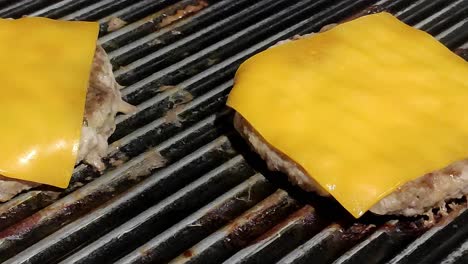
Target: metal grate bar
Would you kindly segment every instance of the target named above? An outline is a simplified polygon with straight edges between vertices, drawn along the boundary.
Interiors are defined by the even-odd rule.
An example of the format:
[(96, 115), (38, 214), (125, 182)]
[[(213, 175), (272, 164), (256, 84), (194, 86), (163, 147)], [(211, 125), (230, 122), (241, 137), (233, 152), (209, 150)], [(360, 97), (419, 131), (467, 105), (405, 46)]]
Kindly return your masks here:
[(31, 16), (39, 16), (52, 18), (57, 19), (66, 15), (81, 8), (83, 8), (87, 5), (93, 3), (97, 2), (96, 1), (90, 0), (62, 0), (62, 1), (39, 10), (33, 12), (28, 15)]
[(439, 0), (429, 1), (425, 0), (421, 0), (416, 3), (403, 11), (396, 14), (401, 20), (411, 25), (416, 23), (420, 21), (430, 15), (434, 13), (434, 10), (438, 10), (449, 4), (449, 1)]
[[(349, 248), (373, 232), (376, 226), (370, 225), (355, 224), (346, 230), (339, 225), (333, 224), (323, 230), (305, 243), (294, 250), (277, 263), (292, 264), (304, 264), (313, 262), (320, 263), (330, 263)], [(324, 254), (323, 249), (327, 249), (327, 253)]]
[(468, 263), (468, 240), (467, 240), (461, 245), (440, 262), (442, 264), (459, 264)]
[(0, 17), (7, 18), (18, 18), (27, 13), (38, 8), (40, 8), (54, 3), (59, 1), (61, 0), (37, 0), (33, 1), (29, 0), (24, 0), (22, 1), (12, 1), (15, 2), (14, 3), (5, 7), (1, 9), (0, 10)]
[(408, 223), (395, 220), (392, 220), (381, 227), (367, 239), (357, 245), (337, 259), (334, 263), (339, 264), (364, 263), (384, 263), (401, 250), (410, 242), (426, 230), (422, 225), (422, 222), (418, 227), (417, 223), (411, 222)]
[[(281, 220), (298, 208), (297, 202), (289, 197), (286, 192), (279, 190), (236, 219), (228, 225), (219, 230), (197, 244), (169, 263), (203, 263), (212, 262), (219, 263), (227, 258), (233, 253), (247, 245), (251, 241), (272, 227)], [(147, 259), (142, 258), (135, 251), (118, 261), (117, 263), (144, 263), (149, 263)]]
[[(116, 18), (125, 23), (131, 23), (139, 19), (143, 18), (149, 22), (151, 21), (154, 23), (152, 20), (154, 16), (153, 12), (167, 6), (166, 9), (170, 9), (174, 11), (173, 12), (165, 14), (164, 9), (156, 13), (168, 17), (166, 16), (176, 15), (176, 11), (181, 10), (189, 6), (202, 8), (208, 4), (202, 0), (180, 1), (173, 3), (175, 1), (161, 1), (143, 0), (136, 3), (132, 5), (128, 6), (118, 11), (107, 17), (103, 18), (98, 21), (104, 26), (102, 32), (112, 31), (114, 30), (110, 30), (109, 25), (112, 20)], [(198, 11), (200, 9), (195, 8), (194, 11)], [(143, 17), (150, 15), (150, 17), (145, 18)]]
[(226, 137), (222, 137), (199, 149), (170, 166), (162, 170), (158, 173), (158, 177), (149, 177), (117, 199), (107, 204), (107, 206), (101, 208), (63, 228), (62, 232), (59, 231), (39, 242), (11, 260), (14, 263), (21, 263), (30, 259), (40, 262), (50, 261), (57, 258), (62, 255), (66, 255), (82, 243), (89, 241), (104, 233), (114, 226), (120, 224), (159, 201), (173, 193), (202, 174), (207, 172), (216, 166), (225, 162), (234, 157), (235, 153)]
[(384, 8), (385, 6), (385, 10), (387, 10), (393, 13), (394, 14), (396, 14), (402, 10), (404, 10), (410, 7), (415, 1), (416, 0), (394, 0), (396, 1), (392, 1), (385, 3)]
[(376, 3), (371, 5), (366, 8), (359, 10), (351, 15), (346, 17), (344, 20), (339, 20), (340, 23), (349, 21), (362, 16), (382, 12), (389, 12), (393, 14), (394, 14), (411, 5), (411, 3), (415, 1), (413, 0), (381, 0)]
[[(113, 230), (86, 248), (86, 253), (77, 253), (82, 256), (78, 263), (94, 263), (104, 261), (108, 262), (113, 260), (132, 250), (140, 244), (145, 242), (184, 217), (220, 195), (253, 175), (253, 171), (248, 167), (240, 156), (234, 158), (183, 188), (159, 203), (153, 206), (116, 229)], [(63, 263), (73, 263), (67, 260)], [(210, 187), (215, 185), (217, 188)]]
[[(184, 188), (137, 216), (130, 221), (112, 231), (98, 240), (90, 244), (72, 256), (63, 261), (63, 263), (94, 263), (102, 261), (110, 261), (109, 257), (112, 256), (114, 259), (134, 249), (138, 244), (134, 243), (129, 245), (128, 241), (137, 241), (144, 242), (164, 231), (165, 225), (171, 225), (178, 219), (177, 215), (182, 213), (186, 215), (192, 212), (189, 207), (191, 203), (196, 203), (201, 204), (214, 199), (210, 196), (209, 191), (205, 195), (204, 190), (211, 190), (210, 184), (222, 185), (217, 192), (222, 193), (227, 192), (230, 196), (224, 195), (222, 199), (225, 206), (231, 206), (236, 205), (233, 209), (246, 209), (245, 205), (253, 206), (252, 201), (239, 203), (232, 194), (239, 195), (239, 187), (229, 191), (234, 182), (240, 183), (248, 178), (252, 175), (252, 171), (241, 171), (248, 170), (246, 165), (236, 166), (242, 160), (239, 156), (226, 163)], [(254, 188), (253, 199), (259, 201), (269, 190), (258, 177), (254, 177), (254, 179), (247, 181), (249, 184), (243, 184), (242, 191), (243, 195), (248, 195), (249, 189)], [(231, 182), (226, 182), (225, 177), (232, 177)], [(226, 198), (233, 204), (226, 204)], [(230, 213), (235, 215), (235, 211)], [(204, 217), (202, 214), (199, 218)], [(169, 213), (170, 217), (166, 217)], [(223, 221), (227, 221), (228, 217)]]
[(440, 11), (435, 13), (419, 23), (415, 26), (433, 35), (439, 34), (444, 30), (461, 20), (468, 14), (468, 1), (464, 0), (458, 0), (460, 1), (455, 1), (451, 4), (445, 8), (440, 10)]
[(12, 1), (10, 0), (0, 0), (0, 10), (1, 10), (6, 7), (12, 4)]
[[(231, 225), (234, 229), (236, 227), (240, 231), (242, 227), (246, 228), (244, 232), (252, 231), (253, 232), (258, 232), (258, 229), (262, 229), (264, 228), (257, 225), (252, 225), (254, 223), (258, 223), (259, 225), (268, 221), (266, 217), (271, 216), (273, 220), (281, 215), (283, 215), (288, 212), (294, 207), (296, 207), (295, 202), (288, 197), (283, 191), (276, 191), (276, 192), (256, 205), (234, 221)], [(161, 259), (156, 253), (163, 248), (169, 246), (162, 244), (161, 237), (156, 237), (147, 244), (135, 250), (117, 262), (120, 263), (151, 263), (163, 259), (168, 260), (164, 255)], [(211, 236), (216, 236), (216, 239), (222, 239), (223, 235), (222, 231), (218, 231)], [(192, 251), (188, 250), (183, 253), (183, 255), (192, 255)], [(242, 221), (238, 219), (242, 219), (243, 215), (249, 218)], [(189, 231), (193, 232), (197, 229), (193, 228)], [(233, 242), (241, 242), (238, 240), (230, 240)], [(166, 234), (170, 234), (171, 230), (168, 230)], [(206, 243), (214, 243), (214, 241), (209, 241)], [(237, 223), (240, 225), (238, 226), (232, 226)], [(252, 226), (249, 230), (249, 222)]]
[[(197, 13), (201, 17), (193, 17), (190, 24), (186, 24), (172, 28), (150, 35), (139, 41), (134, 43), (129, 47), (122, 48), (110, 54), (113, 64), (117, 66), (127, 65), (122, 69), (117, 71), (116, 74), (124, 75), (135, 74), (126, 67), (132, 68), (131, 62), (142, 57), (143, 55), (153, 51), (157, 51), (149, 55), (138, 61), (137, 65), (142, 65), (146, 67), (150, 64), (152, 69), (160, 69), (186, 57), (186, 54), (190, 54), (217, 41), (233, 32), (239, 31), (249, 25), (260, 17), (264, 17), (281, 8), (289, 2), (284, 0), (276, 1), (272, 4), (270, 0), (263, 0), (236, 13), (220, 21), (207, 26), (193, 34), (186, 37), (166, 47), (162, 47), (164, 42), (165, 44), (179, 34), (173, 34), (173, 32), (186, 32), (187, 28), (194, 29), (193, 27), (203, 22), (212, 16), (218, 13), (226, 14), (226, 7), (219, 6), (212, 6), (211, 8), (218, 7), (218, 12), (209, 11)], [(123, 83), (131, 83), (131, 81), (127, 81), (124, 76), (120, 78)], [(136, 43), (141, 43), (140, 45), (135, 47)], [(241, 1), (237, 2), (235, 4), (241, 4)]]
[[(69, 20), (97, 20), (106, 16), (110, 15), (115, 12), (123, 8), (128, 6), (134, 2), (133, 0), (103, 0), (96, 3), (86, 7), (80, 9), (66, 16), (62, 17), (62, 19)], [(156, 9), (176, 0), (161, 0), (156, 2), (158, 3)]]
[(54, 201), (58, 199), (60, 193), (57, 191), (31, 191), (22, 194), (7, 202), (0, 205), (0, 231), (12, 225), (29, 216), (33, 212), (50, 204)]
[(420, 238), (412, 243), (402, 252), (388, 263), (397, 264), (437, 263), (441, 257), (446, 256), (457, 244), (468, 236), (468, 211), (462, 212), (459, 217), (457, 217), (460, 212), (454, 211), (452, 216), (448, 218), (438, 226), (434, 227), (421, 236)]
[[(155, 263), (162, 263), (166, 262), (180, 254), (192, 245), (201, 240), (221, 227), (229, 221), (233, 219), (246, 210), (272, 194), (275, 189), (262, 175), (257, 174), (248, 180), (203, 208), (154, 238), (139, 249), (141, 254), (148, 258)], [(230, 210), (234, 205), (242, 206), (245, 210)], [(221, 206), (219, 201), (225, 201)], [(82, 250), (83, 253), (87, 252)]]
[[(133, 253), (138, 252), (140, 256), (136, 255), (137, 258), (143, 256), (150, 261), (157, 263), (161, 263), (166, 262), (180, 254), (193, 245), (218, 229), (238, 215), (245, 211), (230, 211), (229, 207), (215, 206), (208, 204), (205, 208), (198, 211), (178, 224), (157, 236), (143, 246), (133, 251)], [(241, 203), (247, 206), (246, 210), (252, 206), (258, 203), (272, 193), (274, 190), (273, 186), (261, 175), (255, 175), (232, 191), (218, 198), (222, 200), (229, 198), (229, 201), (233, 204)], [(235, 189), (242, 188), (242, 194), (239, 194)]]
[[(155, 46), (155, 48), (162, 47), (169, 44), (210, 24), (218, 18), (228, 15), (244, 6), (249, 2), (248, 0), (232, 1), (224, 0), (209, 6), (193, 0), (183, 0), (137, 22), (127, 25), (121, 29), (110, 33), (100, 39), (100, 43), (107, 51), (114, 51), (108, 54), (111, 58), (115, 57), (115, 53), (119, 54), (119, 52), (114, 50), (120, 48), (120, 50), (133, 49), (133, 47), (138, 46), (146, 40), (153, 40), (150, 44)], [(179, 20), (178, 19), (177, 11), (188, 9), (190, 7), (201, 10), (195, 13), (190, 19), (181, 20), (177, 24), (177, 28), (172, 27), (168, 29), (163, 28)], [(174, 31), (178, 34), (167, 34), (165, 33)], [(181, 16), (186, 18), (186, 14)], [(123, 66), (119, 64), (113, 66)]]
[(464, 20), (456, 24), (447, 30), (441, 33), (439, 38), (441, 42), (445, 44), (448, 48), (454, 49), (459, 47), (468, 42), (468, 18), (465, 18)]
[[(206, 95), (211, 89), (212, 93), (223, 93), (224, 90), (232, 88), (232, 81), (229, 81), (212, 90), (215, 85), (207, 86), (206, 83), (200, 83), (201, 76), (197, 76), (177, 86), (168, 86), (159, 88), (160, 93), (156, 96), (138, 106), (138, 110), (135, 114), (123, 117), (117, 119), (117, 128), (110, 140), (112, 142), (118, 140), (119, 145), (123, 145), (121, 138), (132, 133), (135, 128), (141, 127), (156, 119), (161, 118), (174, 108), (178, 108), (179, 112), (182, 112), (182, 107), (185, 106), (185, 108), (190, 107), (186, 104), (195, 100), (209, 100), (211, 95)], [(204, 95), (203, 99), (198, 99), (198, 98)], [(218, 92), (212, 92), (215, 90)]]
[[(115, 145), (118, 145), (118, 151), (110, 154), (110, 159), (125, 160), (145, 150), (147, 147), (156, 145), (163, 140), (169, 137), (173, 134), (184, 130), (184, 128), (196, 122), (213, 111), (220, 110), (224, 107), (225, 100), (231, 86), (229, 82), (214, 90), (180, 107), (175, 109), (175, 113), (169, 117), (171, 120), (167, 121), (168, 117), (163, 117), (154, 121), (147, 125), (118, 140)], [(145, 146), (140, 143), (145, 141)]]
[(224, 262), (225, 264), (246, 263), (274, 263), (287, 253), (304, 242), (323, 227), (318, 215), (313, 207), (307, 205), (289, 216), (280, 223), (267, 232), (256, 238), (254, 242), (234, 255)]

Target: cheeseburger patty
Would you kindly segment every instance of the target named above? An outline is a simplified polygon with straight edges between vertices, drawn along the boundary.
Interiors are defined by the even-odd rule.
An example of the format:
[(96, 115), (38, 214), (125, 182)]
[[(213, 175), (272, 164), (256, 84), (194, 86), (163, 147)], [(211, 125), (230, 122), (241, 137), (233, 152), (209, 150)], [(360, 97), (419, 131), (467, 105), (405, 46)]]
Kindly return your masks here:
[[(440, 207), (444, 206), (446, 201), (461, 198), (468, 193), (468, 160), (453, 163), (443, 169), (426, 174), (401, 186), (392, 193), (382, 199), (370, 209), (371, 212), (382, 215), (389, 214), (394, 214), (408, 216), (420, 215), (425, 213), (435, 207)], [(236, 129), (240, 134), (249, 144), (252, 149), (259, 154), (262, 159), (266, 161), (267, 165), (270, 170), (282, 172), (286, 174), (291, 182), (296, 185), (307, 191), (313, 191), (322, 196), (330, 196), (330, 194), (324, 189), (305, 172), (303, 168), (288, 157), (267, 143), (263, 138), (240, 114), (236, 113), (234, 119), (234, 125)]]
[[(86, 99), (84, 116), (78, 155), (76, 163), (85, 162), (100, 170), (105, 168), (102, 158), (106, 155), (108, 146), (108, 139), (115, 129), (115, 117), (118, 112), (129, 113), (134, 110), (134, 106), (127, 103), (122, 100), (120, 90), (120, 86), (116, 81), (112, 71), (112, 66), (108, 57), (104, 49), (98, 45), (96, 49), (91, 70)], [(39, 185), (39, 184), (20, 180), (16, 180), (0, 176), (0, 202), (7, 201), (20, 192)]]
[[(440, 170), (434, 171), (424, 175), (401, 186), (393, 192), (382, 199), (369, 210), (376, 214), (383, 215), (392, 214), (396, 215), (413, 216), (425, 214), (432, 209), (437, 207), (444, 208), (447, 201), (463, 198), (468, 194), (468, 159), (455, 162)], [(236, 129), (240, 134), (249, 144), (252, 149), (259, 154), (262, 159), (266, 161), (267, 165), (270, 170), (284, 172), (288, 177), (289, 181), (307, 191), (314, 192), (322, 196), (327, 197), (331, 195), (317, 183), (313, 178), (309, 176), (301, 166), (266, 142), (262, 136), (237, 112), (234, 118), (234, 125)], [(302, 36), (297, 35), (290, 39), (278, 42), (275, 46), (302, 38), (317, 33), (313, 33)], [(331, 29), (338, 24), (331, 24), (323, 27), (319, 32), (324, 32)]]

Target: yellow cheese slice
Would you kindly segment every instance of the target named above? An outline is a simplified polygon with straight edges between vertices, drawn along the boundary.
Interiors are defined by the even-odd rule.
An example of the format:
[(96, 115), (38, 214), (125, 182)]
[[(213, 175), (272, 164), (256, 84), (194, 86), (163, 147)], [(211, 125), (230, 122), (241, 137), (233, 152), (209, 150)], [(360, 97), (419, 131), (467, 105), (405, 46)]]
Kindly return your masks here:
[(0, 174), (7, 177), (47, 184), (63, 188), (67, 187), (76, 161), (84, 110), (85, 101), (89, 77), (98, 34), (98, 24), (89, 22), (70, 22), (39, 18), (23, 18), (16, 20), (0, 19), (0, 56), (2, 60), (0, 67), (0, 98), (2, 126), (0, 130)]
[(354, 216), (359, 217), (381, 199), (403, 184), (425, 174), (468, 156), (468, 116), (465, 111), (468, 100), (468, 63), (454, 54), (430, 35), (406, 25), (386, 12), (359, 18), (353, 21), (339, 25), (329, 31), (274, 47), (254, 56), (241, 65), (236, 75), (235, 84), (227, 103), (237, 111), (272, 145), (295, 161)]

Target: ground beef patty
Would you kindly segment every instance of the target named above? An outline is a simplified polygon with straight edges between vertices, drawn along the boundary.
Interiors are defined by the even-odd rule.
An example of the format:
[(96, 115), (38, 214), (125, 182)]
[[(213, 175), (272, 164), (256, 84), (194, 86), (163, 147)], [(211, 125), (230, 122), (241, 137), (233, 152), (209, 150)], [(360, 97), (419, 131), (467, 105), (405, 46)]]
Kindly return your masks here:
[[(115, 129), (115, 117), (118, 112), (127, 113), (134, 111), (135, 107), (123, 101), (121, 97), (120, 86), (116, 81), (112, 71), (112, 66), (108, 57), (104, 49), (98, 45), (96, 49), (91, 70), (87, 95), (86, 98), (85, 110), (77, 163), (84, 162), (89, 164), (99, 170), (103, 170), (105, 167), (101, 159), (106, 155), (108, 146), (108, 139)], [(0, 202), (7, 201), (20, 192), (39, 185), (40, 184), (24, 181), (16, 180), (0, 176)]]
[(106, 53), (102, 47), (97, 46), (91, 71), (87, 96), (86, 100), (84, 117), (77, 163), (83, 161), (95, 167), (100, 170), (104, 169), (104, 165), (101, 160), (106, 154), (108, 145), (107, 140), (114, 131), (116, 126), (115, 123), (115, 117), (117, 113), (130, 113), (136, 108), (122, 100), (120, 91), (121, 87), (116, 81), (112, 70), (112, 66)]

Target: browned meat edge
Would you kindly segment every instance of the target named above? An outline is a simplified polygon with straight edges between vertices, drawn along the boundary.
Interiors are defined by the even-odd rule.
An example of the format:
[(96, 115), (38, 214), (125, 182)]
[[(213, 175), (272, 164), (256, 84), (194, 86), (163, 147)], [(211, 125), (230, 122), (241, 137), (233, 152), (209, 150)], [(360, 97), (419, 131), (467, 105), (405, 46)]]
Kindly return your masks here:
[[(395, 191), (382, 199), (369, 210), (377, 214), (395, 214), (409, 216), (425, 214), (429, 210), (435, 207), (443, 207), (446, 201), (461, 198), (468, 193), (468, 161), (464, 160), (453, 163), (441, 170), (435, 171), (420, 177), (401, 186)], [(323, 196), (329, 196), (328, 192), (322, 188), (305, 172), (303, 168), (281, 152), (270, 145), (265, 140), (240, 114), (236, 113), (234, 120), (234, 126), (243, 138), (245, 138), (253, 150), (258, 153), (263, 160), (265, 160), (270, 170), (279, 171), (285, 173), (293, 184), (297, 185), (307, 191), (314, 191)]]

